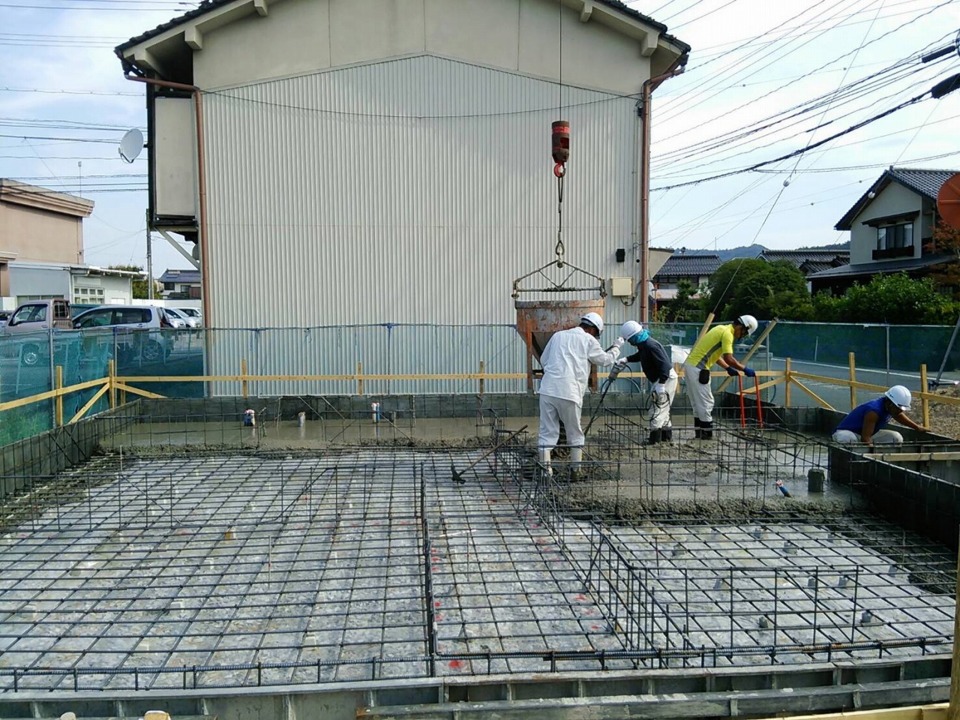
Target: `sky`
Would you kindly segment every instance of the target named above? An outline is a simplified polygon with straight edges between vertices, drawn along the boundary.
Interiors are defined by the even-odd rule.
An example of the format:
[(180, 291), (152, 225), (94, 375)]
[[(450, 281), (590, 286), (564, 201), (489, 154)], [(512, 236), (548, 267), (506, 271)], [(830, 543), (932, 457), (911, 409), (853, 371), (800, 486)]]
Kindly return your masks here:
[[(939, 82), (959, 72), (960, 0), (638, 0), (629, 6), (668, 26), (670, 33), (693, 47), (684, 73), (665, 82), (654, 92), (651, 171), (651, 245), (705, 251), (758, 243), (775, 250), (824, 245), (848, 239), (833, 226), (888, 166), (960, 170), (960, 90), (934, 100), (928, 91)], [(80, 195), (96, 202), (94, 213), (84, 224), (86, 259), (90, 265), (146, 264), (146, 152), (130, 165), (118, 157), (117, 146), (125, 130), (136, 127), (146, 132), (144, 88), (125, 80), (113, 47), (194, 7), (198, 3), (175, 0), (0, 0), (0, 176)], [(158, 235), (153, 235), (154, 276), (169, 268), (187, 268), (187, 262)], [(922, 56), (953, 45), (953, 52), (926, 63)]]

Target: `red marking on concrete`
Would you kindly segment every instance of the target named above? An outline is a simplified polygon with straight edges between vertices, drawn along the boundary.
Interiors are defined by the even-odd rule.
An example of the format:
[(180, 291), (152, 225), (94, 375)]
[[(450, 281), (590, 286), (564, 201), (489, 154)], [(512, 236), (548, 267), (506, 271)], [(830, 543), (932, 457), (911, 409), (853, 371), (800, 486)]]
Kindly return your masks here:
[(584, 595), (583, 594), (579, 594), (574, 598), (578, 601), (582, 602), (587, 601), (588, 598)]
[(600, 626), (598, 625), (591, 625), (591, 629), (595, 631), (599, 631), (600, 630)]
[(434, 602), (434, 607), (437, 608), (441, 607), (442, 606), (442, 602), (438, 600)]
[(443, 614), (438, 613), (436, 614), (435, 614), (434, 618), (436, 622), (442, 622), (444, 617)]
[(449, 667), (454, 670), (459, 670), (463, 669), (464, 665), (463, 661), (457, 660), (453, 660), (449, 662)]

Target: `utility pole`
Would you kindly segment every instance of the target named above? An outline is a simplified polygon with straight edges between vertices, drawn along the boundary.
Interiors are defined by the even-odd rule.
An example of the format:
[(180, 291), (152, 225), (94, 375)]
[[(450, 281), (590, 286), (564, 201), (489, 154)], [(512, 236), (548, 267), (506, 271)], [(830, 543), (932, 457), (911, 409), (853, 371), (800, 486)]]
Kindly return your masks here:
[(149, 301), (154, 299), (153, 273), (152, 266), (152, 246), (150, 214), (149, 208), (145, 211), (146, 227), (146, 251), (147, 273), (147, 280), (148, 286), (147, 291)]

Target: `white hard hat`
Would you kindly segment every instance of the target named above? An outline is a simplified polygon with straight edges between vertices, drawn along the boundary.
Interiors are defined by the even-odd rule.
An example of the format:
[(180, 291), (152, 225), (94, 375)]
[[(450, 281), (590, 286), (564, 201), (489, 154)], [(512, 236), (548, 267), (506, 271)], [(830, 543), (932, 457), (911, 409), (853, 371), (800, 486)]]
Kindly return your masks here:
[(627, 340), (628, 340), (637, 334), (643, 331), (643, 327), (639, 322), (632, 320), (627, 320), (621, 327), (620, 332), (620, 336)]
[(747, 335), (751, 335), (758, 327), (758, 322), (754, 316), (750, 315), (741, 315), (735, 320), (740, 324), (747, 329)]
[(581, 317), (581, 323), (586, 323), (596, 328), (598, 333), (602, 333), (604, 325), (603, 320), (600, 315), (594, 312), (591, 312)]
[(905, 387), (901, 385), (896, 385), (888, 389), (884, 394), (885, 397), (903, 410), (909, 410), (911, 406), (912, 398), (910, 391)]

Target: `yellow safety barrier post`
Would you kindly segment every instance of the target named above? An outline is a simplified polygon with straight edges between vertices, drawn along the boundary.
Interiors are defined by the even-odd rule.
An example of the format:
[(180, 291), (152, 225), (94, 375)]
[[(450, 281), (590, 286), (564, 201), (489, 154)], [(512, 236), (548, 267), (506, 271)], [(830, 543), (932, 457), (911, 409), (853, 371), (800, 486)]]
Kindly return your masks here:
[(850, 408), (851, 410), (857, 407), (856, 379), (855, 358), (855, 353), (850, 352), (848, 356), (850, 387)]
[(484, 383), (483, 376), (486, 371), (487, 365), (482, 359), (480, 362), (480, 397), (483, 397)]
[(109, 396), (109, 405), (111, 409), (115, 408), (117, 404), (116, 375), (116, 367), (115, 360), (112, 359), (108, 361), (108, 374)]
[(784, 407), (791, 407), (791, 367), (792, 363), (791, 358), (785, 358), (784, 383), (785, 386)]
[(241, 358), (241, 396), (244, 398), (248, 398), (247, 364), (247, 362), (245, 358)]
[(921, 405), (922, 425), (925, 427), (930, 427), (928, 390), (927, 369), (926, 364), (921, 364), (920, 371), (921, 397)]
[(58, 364), (55, 368), (55, 389), (58, 391), (55, 400), (55, 426), (59, 427), (63, 425), (63, 394), (61, 393), (63, 386), (63, 367)]
[(364, 393), (363, 376), (363, 369), (362, 362), (357, 362), (357, 372), (356, 376), (357, 384), (357, 394), (362, 396)]

